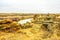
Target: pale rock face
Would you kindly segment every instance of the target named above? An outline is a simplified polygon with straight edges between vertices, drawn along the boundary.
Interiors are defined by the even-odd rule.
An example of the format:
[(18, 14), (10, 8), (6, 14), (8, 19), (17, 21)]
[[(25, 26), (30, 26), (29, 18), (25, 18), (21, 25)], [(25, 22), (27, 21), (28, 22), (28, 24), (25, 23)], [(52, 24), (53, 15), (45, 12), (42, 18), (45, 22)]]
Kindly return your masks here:
[(25, 24), (25, 23), (33, 21), (32, 20), (32, 18), (27, 19), (18, 21), (18, 24)]

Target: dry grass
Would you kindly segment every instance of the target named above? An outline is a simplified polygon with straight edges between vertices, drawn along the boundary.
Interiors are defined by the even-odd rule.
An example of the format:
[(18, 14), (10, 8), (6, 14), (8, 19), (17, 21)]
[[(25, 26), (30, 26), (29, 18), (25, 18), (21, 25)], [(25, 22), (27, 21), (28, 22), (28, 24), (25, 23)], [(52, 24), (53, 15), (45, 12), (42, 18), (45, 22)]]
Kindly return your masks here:
[[(30, 23), (29, 25), (31, 24), (32, 25), (32, 27), (26, 28), (23, 29), (22, 27), (20, 30), (17, 31), (17, 32), (10, 32), (9, 34), (8, 32), (0, 32), (0, 40), (60, 40), (60, 29), (59, 28), (60, 26), (58, 26), (58, 24), (55, 24), (55, 23), (51, 23), (51, 26), (50, 23), (48, 24), (49, 25), (48, 28), (43, 26), (43, 23), (35, 23), (35, 22)], [(44, 20), (43, 19), (46, 18), (43, 16), (43, 17), (41, 17), (44, 22)], [(40, 18), (38, 17), (38, 19), (36, 21), (39, 21), (38, 19)], [(52, 14), (52, 18), (54, 17)], [(51, 16), (51, 15), (50, 15)], [(37, 17), (36, 17), (37, 18)], [(56, 17), (55, 17), (56, 18)], [(60, 18), (59, 18), (60, 19)], [(52, 19), (53, 20), (53, 19)], [(56, 20), (55, 20), (56, 21)], [(53, 21), (54, 22), (54, 21)], [(25, 25), (26, 25), (26, 24)], [(49, 30), (48, 30), (49, 29)]]

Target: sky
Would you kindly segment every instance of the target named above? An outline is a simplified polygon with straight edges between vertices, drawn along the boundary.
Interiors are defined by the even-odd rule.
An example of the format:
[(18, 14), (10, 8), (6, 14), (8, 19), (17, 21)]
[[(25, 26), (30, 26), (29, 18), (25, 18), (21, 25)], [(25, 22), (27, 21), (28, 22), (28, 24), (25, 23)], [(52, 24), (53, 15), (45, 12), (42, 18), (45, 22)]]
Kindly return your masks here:
[(16, 13), (14, 12), (19, 13), (60, 13), (60, 0), (0, 0), (0, 13), (5, 13), (3, 12), (8, 13)]

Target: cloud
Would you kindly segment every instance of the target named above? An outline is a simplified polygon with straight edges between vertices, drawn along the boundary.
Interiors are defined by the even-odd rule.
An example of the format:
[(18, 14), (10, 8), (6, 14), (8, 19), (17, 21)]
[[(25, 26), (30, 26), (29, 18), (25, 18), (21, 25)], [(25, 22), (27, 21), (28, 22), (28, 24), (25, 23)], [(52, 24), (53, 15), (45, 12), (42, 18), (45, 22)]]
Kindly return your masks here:
[(60, 12), (60, 0), (0, 0), (0, 12), (26, 12), (30, 13), (28, 12), (38, 13), (42, 13), (55, 12)]

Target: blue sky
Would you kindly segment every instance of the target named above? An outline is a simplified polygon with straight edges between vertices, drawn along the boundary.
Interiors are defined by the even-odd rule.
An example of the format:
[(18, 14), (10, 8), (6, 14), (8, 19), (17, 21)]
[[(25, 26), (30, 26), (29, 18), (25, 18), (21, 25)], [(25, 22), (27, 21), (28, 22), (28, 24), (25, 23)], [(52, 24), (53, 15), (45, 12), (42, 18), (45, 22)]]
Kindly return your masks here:
[(60, 13), (60, 0), (0, 0), (0, 12), (9, 12), (9, 13), (13, 12), (14, 13), (15, 12), (20, 13), (18, 12), (25, 13)]

